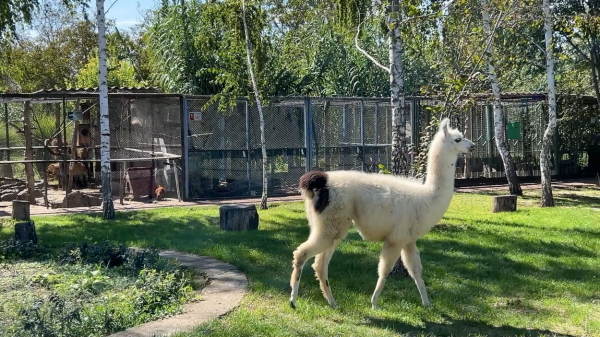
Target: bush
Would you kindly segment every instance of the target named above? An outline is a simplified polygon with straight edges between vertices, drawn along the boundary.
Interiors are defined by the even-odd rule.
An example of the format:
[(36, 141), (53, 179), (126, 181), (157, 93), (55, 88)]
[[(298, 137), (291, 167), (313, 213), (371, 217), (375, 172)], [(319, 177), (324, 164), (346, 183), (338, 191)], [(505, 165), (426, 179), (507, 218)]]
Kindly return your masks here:
[(179, 313), (183, 304), (193, 299), (196, 273), (182, 268), (178, 262), (161, 258), (156, 249), (140, 251), (106, 241), (100, 244), (86, 242), (75, 244), (68, 244), (56, 249), (52, 249), (31, 245), (23, 245), (8, 241), (0, 243), (0, 255), (6, 258), (19, 259), (31, 257), (47, 257), (46, 263), (53, 264), (52, 272), (44, 272), (29, 278), (29, 283), (25, 285), (29, 291), (36, 290), (36, 300), (16, 304), (18, 320), (12, 326), (0, 327), (0, 335), (12, 335), (26, 337), (40, 337), (105, 336), (159, 318)]

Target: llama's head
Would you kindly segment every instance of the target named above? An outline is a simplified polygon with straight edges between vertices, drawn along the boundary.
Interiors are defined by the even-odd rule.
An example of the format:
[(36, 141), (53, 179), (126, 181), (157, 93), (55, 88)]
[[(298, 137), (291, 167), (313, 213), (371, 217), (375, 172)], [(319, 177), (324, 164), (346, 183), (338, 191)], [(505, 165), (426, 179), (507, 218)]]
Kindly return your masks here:
[(444, 118), (439, 126), (438, 136), (442, 143), (445, 151), (444, 152), (449, 154), (456, 155), (471, 152), (475, 149), (475, 144), (468, 139), (465, 138), (461, 132), (456, 129), (451, 128), (449, 125), (449, 118)]

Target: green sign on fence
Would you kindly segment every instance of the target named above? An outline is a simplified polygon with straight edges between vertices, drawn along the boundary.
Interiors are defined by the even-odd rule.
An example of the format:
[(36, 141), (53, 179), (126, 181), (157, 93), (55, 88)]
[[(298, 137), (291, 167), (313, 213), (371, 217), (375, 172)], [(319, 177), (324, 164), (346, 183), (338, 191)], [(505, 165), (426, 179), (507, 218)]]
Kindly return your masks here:
[(520, 122), (508, 122), (507, 125), (507, 138), (510, 139), (520, 139)]

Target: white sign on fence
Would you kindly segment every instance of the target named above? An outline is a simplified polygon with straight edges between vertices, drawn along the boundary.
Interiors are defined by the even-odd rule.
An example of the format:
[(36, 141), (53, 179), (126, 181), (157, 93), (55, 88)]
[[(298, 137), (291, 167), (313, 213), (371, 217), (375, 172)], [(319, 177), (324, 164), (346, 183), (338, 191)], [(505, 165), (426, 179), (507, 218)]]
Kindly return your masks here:
[(202, 112), (190, 112), (189, 114), (191, 122), (192, 121), (198, 121), (202, 120)]

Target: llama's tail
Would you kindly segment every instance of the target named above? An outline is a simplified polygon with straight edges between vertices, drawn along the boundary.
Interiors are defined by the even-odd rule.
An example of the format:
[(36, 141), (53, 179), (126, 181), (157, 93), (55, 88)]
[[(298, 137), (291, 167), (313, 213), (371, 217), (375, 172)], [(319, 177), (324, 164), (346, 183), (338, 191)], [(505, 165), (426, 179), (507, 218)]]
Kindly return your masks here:
[(317, 213), (323, 212), (329, 204), (329, 188), (327, 187), (328, 179), (327, 173), (319, 171), (310, 171), (301, 176), (299, 184), (302, 194), (307, 200), (314, 201), (313, 207)]

